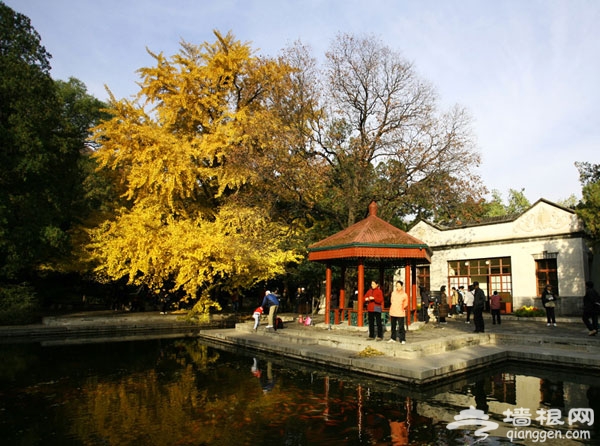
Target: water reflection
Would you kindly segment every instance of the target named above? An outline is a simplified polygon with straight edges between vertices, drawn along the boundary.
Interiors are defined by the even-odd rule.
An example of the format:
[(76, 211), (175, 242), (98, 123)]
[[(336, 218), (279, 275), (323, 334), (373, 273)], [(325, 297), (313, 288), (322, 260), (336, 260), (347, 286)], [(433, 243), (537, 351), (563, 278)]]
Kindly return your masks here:
[[(508, 434), (515, 431), (514, 425), (504, 421), (506, 411), (528, 408), (534, 416), (539, 408), (559, 410), (566, 421), (566, 413), (573, 408), (599, 408), (600, 394), (596, 376), (513, 365), (466, 376), (434, 386), (417, 387), (316, 368), (310, 365), (272, 356), (265, 356), (211, 347), (198, 339), (155, 341), (45, 347), (33, 344), (0, 345), (0, 436), (4, 444), (19, 445), (224, 445), (237, 444), (260, 445), (377, 445), (474, 444), (478, 439), (471, 429), (448, 430), (447, 426), (464, 410), (471, 407), (484, 413), (500, 427), (492, 432), (485, 444), (509, 443)], [(592, 426), (557, 426), (564, 431), (577, 427), (592, 430), (591, 440), (574, 442), (570, 444), (595, 444), (599, 434)], [(532, 419), (531, 429), (550, 430)], [(516, 444), (536, 444), (531, 439)], [(547, 444), (568, 444), (563, 437), (560, 442)]]

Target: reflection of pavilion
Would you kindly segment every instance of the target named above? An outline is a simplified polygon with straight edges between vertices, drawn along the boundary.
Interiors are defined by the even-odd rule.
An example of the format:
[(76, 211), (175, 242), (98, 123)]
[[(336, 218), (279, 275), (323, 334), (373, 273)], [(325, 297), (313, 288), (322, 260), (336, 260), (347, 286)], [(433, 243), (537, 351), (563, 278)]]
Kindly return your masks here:
[[(339, 309), (333, 309), (334, 324), (347, 319), (350, 325), (356, 319), (356, 325), (363, 326), (364, 322), (363, 310), (365, 285), (364, 280), (365, 268), (379, 269), (380, 285), (384, 290), (384, 270), (405, 268), (405, 289), (409, 296), (409, 314), (416, 321), (417, 297), (417, 286), (416, 269), (418, 264), (430, 264), (430, 248), (421, 241), (377, 217), (377, 205), (374, 200), (369, 206), (369, 215), (364, 219), (338, 233), (309, 246), (309, 260), (324, 263), (326, 267), (326, 323), (331, 324), (332, 266), (341, 267), (341, 284), (339, 292)], [(358, 303), (356, 309), (346, 307), (345, 286), (346, 271), (347, 267), (358, 268)], [(409, 315), (406, 322), (412, 321)]]
[[(520, 408), (529, 409), (532, 416), (530, 429), (538, 431), (552, 429), (564, 431), (577, 428), (565, 424), (561, 426), (546, 426), (536, 419), (536, 409), (560, 408), (565, 422), (569, 408), (586, 408), (591, 406), (586, 396), (586, 388), (595, 381), (592, 375), (583, 377), (540, 369), (536, 372), (524, 370), (521, 366), (511, 365), (500, 369), (472, 374), (460, 382), (455, 382), (447, 388), (437, 387), (432, 395), (427, 392), (413, 398), (405, 388), (395, 393), (377, 383), (359, 384), (355, 386), (357, 435), (361, 441), (390, 439), (392, 444), (408, 444), (421, 426), (440, 426), (435, 438), (449, 441), (461, 434), (476, 440), (473, 434), (477, 426), (468, 424), (463, 427), (464, 434), (459, 432), (452, 433), (446, 428), (465, 408), (476, 407), (489, 416), (489, 420), (498, 426), (487, 433), (494, 438), (507, 439), (510, 432), (516, 430), (512, 422), (504, 421), (506, 411), (514, 411)], [(560, 387), (560, 399), (554, 399), (550, 407), (544, 390), (549, 381)], [(330, 377), (325, 375), (324, 380), (325, 390), (323, 399), (328, 413), (332, 409), (331, 417), (335, 420), (335, 407), (330, 407)], [(547, 441), (548, 444), (573, 445), (582, 444), (576, 441), (570, 441), (563, 437), (559, 443)]]
[(412, 410), (413, 402), (408, 396), (403, 401), (403, 410), (396, 409), (392, 411), (388, 410), (370, 410), (365, 407), (366, 400), (369, 396), (369, 389), (359, 385), (357, 389), (357, 412), (358, 434), (360, 442), (372, 442), (377, 443), (386, 438), (390, 440), (392, 445), (404, 445), (409, 444), (409, 433), (413, 418)]

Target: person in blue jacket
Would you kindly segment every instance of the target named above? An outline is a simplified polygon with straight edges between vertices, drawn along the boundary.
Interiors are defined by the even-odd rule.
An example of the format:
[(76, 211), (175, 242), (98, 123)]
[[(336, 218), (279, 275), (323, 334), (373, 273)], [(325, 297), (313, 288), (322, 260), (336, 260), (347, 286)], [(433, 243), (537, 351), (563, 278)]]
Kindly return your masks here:
[(268, 321), (267, 330), (271, 329), (272, 330), (276, 330), (275, 323), (274, 324), (279, 304), (279, 300), (276, 295), (276, 294), (271, 292), (267, 290), (261, 306), (266, 309), (268, 308)]

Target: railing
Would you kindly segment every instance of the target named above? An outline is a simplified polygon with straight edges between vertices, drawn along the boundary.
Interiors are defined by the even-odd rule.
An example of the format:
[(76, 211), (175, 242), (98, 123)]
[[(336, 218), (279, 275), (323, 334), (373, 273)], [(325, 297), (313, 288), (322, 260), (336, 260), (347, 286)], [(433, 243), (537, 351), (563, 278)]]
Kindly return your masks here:
[[(330, 320), (336, 325), (346, 322), (351, 326), (358, 326), (358, 310), (351, 308), (341, 308), (339, 309), (330, 309)], [(389, 310), (382, 310), (382, 324), (385, 325), (389, 322)], [(368, 326), (368, 313), (365, 309), (363, 312), (363, 326)]]

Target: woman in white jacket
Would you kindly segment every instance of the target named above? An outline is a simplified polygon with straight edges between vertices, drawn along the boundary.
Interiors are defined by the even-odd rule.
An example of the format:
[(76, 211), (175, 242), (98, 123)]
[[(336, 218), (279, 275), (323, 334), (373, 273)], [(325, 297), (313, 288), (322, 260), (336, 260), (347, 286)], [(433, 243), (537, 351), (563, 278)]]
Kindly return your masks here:
[(473, 307), (474, 301), (473, 286), (469, 285), (467, 290), (464, 295), (464, 305), (466, 308), (466, 319), (465, 323), (470, 324), (470, 318)]

